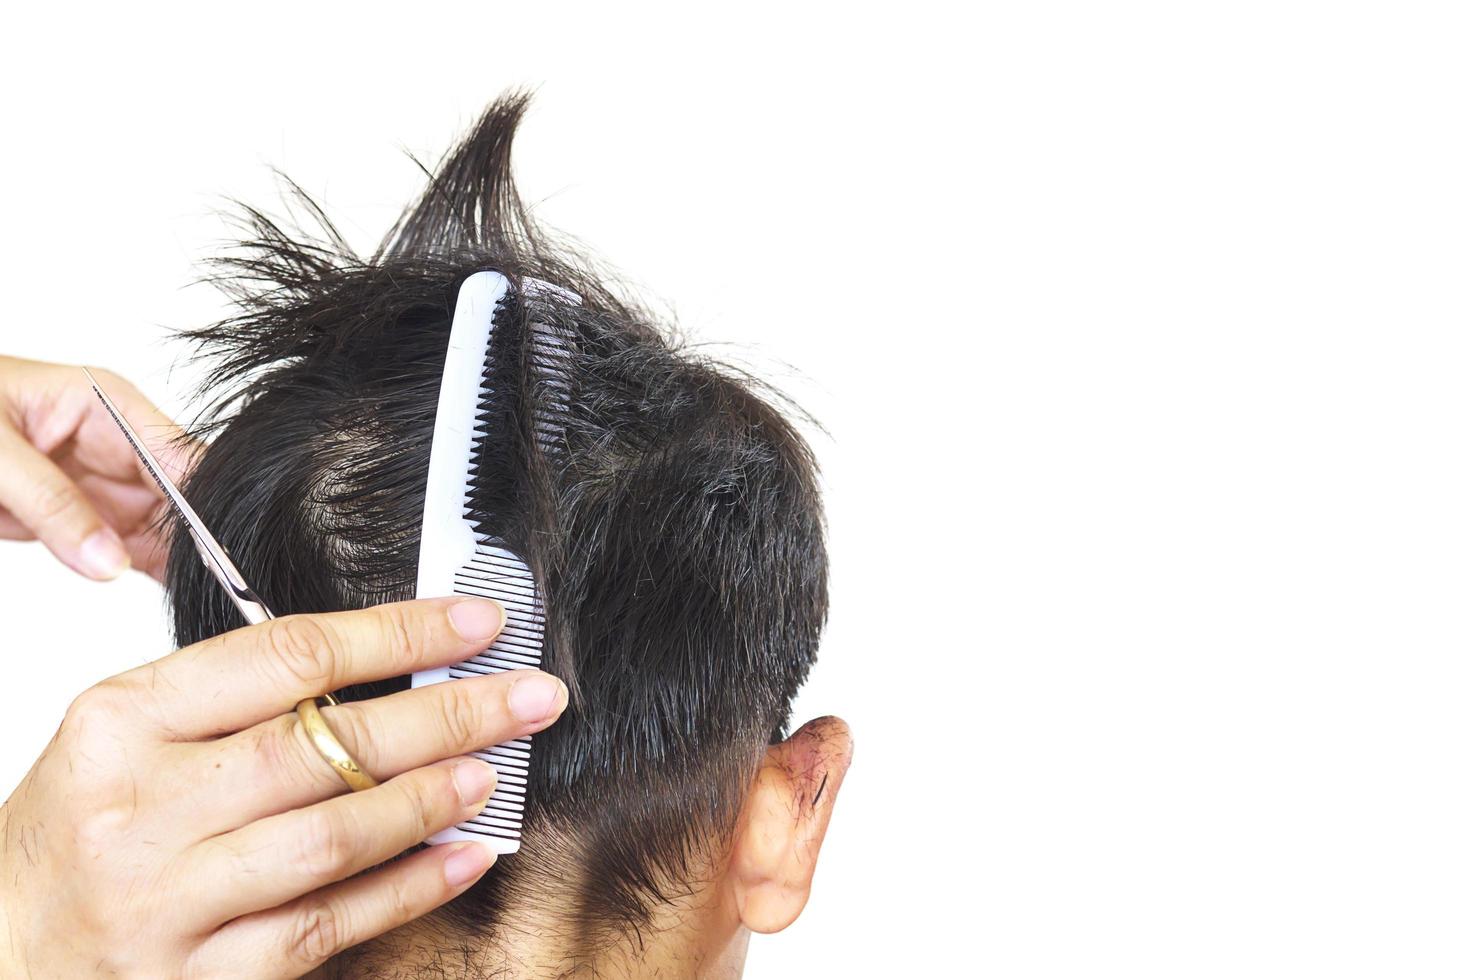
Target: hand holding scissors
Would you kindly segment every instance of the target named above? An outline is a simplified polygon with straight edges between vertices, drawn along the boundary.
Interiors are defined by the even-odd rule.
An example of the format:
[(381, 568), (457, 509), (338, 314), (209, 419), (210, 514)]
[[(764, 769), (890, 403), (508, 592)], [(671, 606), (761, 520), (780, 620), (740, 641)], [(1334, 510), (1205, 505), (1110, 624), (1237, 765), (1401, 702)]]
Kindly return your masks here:
[[(63, 563), (94, 579), (114, 578), (130, 565), (161, 580), (168, 543), (153, 533), (168, 502), (115, 429), (77, 367), (0, 356), (0, 538), (42, 541)], [(123, 409), (136, 423), (143, 439), (170, 472), (179, 478), (187, 471), (195, 444), (129, 382), (109, 372), (99, 372)]]
[(465, 679), (319, 709), (335, 742), (365, 778), (358, 783), (322, 750), (297, 708), (344, 686), (452, 663), (485, 649), (503, 625), (503, 609), (489, 600), (455, 597), (388, 604), (357, 611), (273, 618), (201, 524), (194, 540), (243, 610), (257, 603), (260, 622), (207, 640), (102, 682), (77, 697), (52, 741), (0, 813), (0, 975), (34, 977), (301, 976), (341, 950), (416, 918), (463, 892), (488, 869), (495, 856), (478, 842), (438, 844), (378, 868), (431, 834), (477, 814), (496, 785), (494, 769), (464, 753), (546, 729), (566, 707), (565, 685), (533, 669)]

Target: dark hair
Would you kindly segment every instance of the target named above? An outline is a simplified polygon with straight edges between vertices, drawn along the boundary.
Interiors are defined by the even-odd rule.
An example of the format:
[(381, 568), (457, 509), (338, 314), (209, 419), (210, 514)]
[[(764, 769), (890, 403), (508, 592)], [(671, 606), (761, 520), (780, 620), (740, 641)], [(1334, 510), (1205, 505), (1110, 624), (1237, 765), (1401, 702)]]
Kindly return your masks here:
[[(519, 903), (552, 902), (577, 930), (570, 942), (595, 943), (607, 930), (636, 931), (687, 883), (704, 848), (728, 835), (766, 745), (783, 734), (791, 700), (812, 664), (826, 611), (826, 559), (815, 467), (808, 447), (758, 383), (677, 345), (647, 311), (604, 284), (607, 276), (533, 224), (510, 179), (510, 146), (527, 97), (513, 93), (493, 103), (370, 258), (355, 255), (318, 207), (290, 185), (321, 232), (289, 233), (258, 210), (245, 209), (249, 238), (220, 260), (218, 280), (239, 306), (230, 320), (185, 334), (213, 361), (208, 383), (215, 397), (202, 425), (212, 437), (184, 491), (277, 614), (334, 610), (412, 597), (430, 441), (446, 341), (458, 286), (472, 272), (494, 268), (511, 279), (515, 299), (496, 333), (497, 399), (472, 500), (476, 519), (527, 560), (543, 585), (548, 625), (545, 668), (566, 680), (574, 695), (563, 719), (536, 739), (523, 846), (451, 907), (458, 927), (488, 927)], [(179, 533), (167, 569), (177, 641), (185, 645), (243, 624)], [(571, 395), (561, 446), (544, 453), (530, 427), (545, 386), (534, 383), (525, 338), (530, 320), (553, 325), (575, 339), (568, 365)], [(528, 276), (570, 289), (581, 301), (518, 288)], [(347, 692), (363, 697), (403, 688), (401, 679)]]

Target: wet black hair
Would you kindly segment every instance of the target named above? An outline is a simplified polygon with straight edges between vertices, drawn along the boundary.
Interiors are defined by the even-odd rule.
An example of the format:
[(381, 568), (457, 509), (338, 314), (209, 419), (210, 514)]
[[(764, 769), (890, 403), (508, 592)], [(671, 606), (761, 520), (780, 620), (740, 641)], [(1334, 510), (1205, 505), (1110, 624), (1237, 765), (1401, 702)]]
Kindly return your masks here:
[[(355, 254), (319, 207), (290, 185), (316, 230), (309, 234), (245, 207), (246, 239), (217, 260), (216, 279), (238, 305), (226, 321), (185, 333), (210, 365), (206, 386), (212, 401), (198, 428), (210, 441), (185, 484), (187, 496), (276, 614), (340, 610), (413, 596), (425, 480), (444, 351), (458, 287), (474, 271), (496, 269), (512, 280), (514, 298), (495, 333), (496, 401), (472, 499), (475, 518), (528, 561), (543, 586), (548, 625), (544, 667), (566, 680), (573, 694), (564, 718), (535, 740), (523, 846), (447, 909), (448, 923), (469, 933), (489, 930), (519, 908), (553, 904), (575, 932), (566, 941), (591, 948), (612, 933), (638, 933), (656, 905), (678, 897), (711, 849), (727, 839), (767, 744), (783, 736), (792, 699), (813, 662), (827, 607), (827, 566), (816, 467), (783, 402), (760, 382), (689, 350), (594, 262), (535, 224), (512, 184), (509, 151), (527, 96), (512, 92), (491, 105), (370, 257)], [(184, 645), (242, 625), (239, 615), (199, 563), (186, 535), (176, 534), (166, 573), (177, 642)], [(530, 321), (552, 324), (575, 340), (568, 364), (571, 397), (558, 447), (538, 444), (530, 423), (547, 391), (533, 380), (526, 337)], [(518, 288), (528, 276), (571, 290), (581, 300)], [(349, 697), (375, 696), (408, 686), (404, 678), (348, 690)]]

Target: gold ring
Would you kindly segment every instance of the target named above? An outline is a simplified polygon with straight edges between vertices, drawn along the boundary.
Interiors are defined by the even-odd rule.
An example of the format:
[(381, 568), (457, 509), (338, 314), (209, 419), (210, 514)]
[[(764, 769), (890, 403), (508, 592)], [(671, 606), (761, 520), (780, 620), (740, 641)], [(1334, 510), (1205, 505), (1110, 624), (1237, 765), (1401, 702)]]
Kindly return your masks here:
[[(319, 710), (317, 698), (307, 698), (298, 702), (295, 709), (304, 728), (318, 752), (334, 769), (350, 789), (355, 792), (378, 786), (377, 781), (363, 769), (344, 747)], [(322, 698), (329, 706), (339, 702), (329, 693)]]

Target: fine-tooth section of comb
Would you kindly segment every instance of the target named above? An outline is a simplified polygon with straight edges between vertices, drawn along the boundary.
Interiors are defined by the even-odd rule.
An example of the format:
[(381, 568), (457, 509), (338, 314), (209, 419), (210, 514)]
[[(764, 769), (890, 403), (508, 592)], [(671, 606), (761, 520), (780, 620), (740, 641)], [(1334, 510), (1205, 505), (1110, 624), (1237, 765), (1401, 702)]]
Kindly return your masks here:
[[(452, 594), (493, 598), (505, 608), (507, 619), (501, 634), (489, 648), (459, 664), (413, 674), (413, 686), (540, 666), (543, 651), (545, 619), (537, 584), (527, 564), (494, 535), (475, 528), (469, 505), (479, 447), (484, 439), (493, 366), (489, 348), (497, 317), (507, 308), (511, 286), (502, 274), (486, 271), (467, 277), (457, 297), (436, 415), (422, 525), (417, 587), (419, 598)], [(496, 791), (478, 816), (429, 838), (430, 843), (478, 839), (500, 854), (519, 849), (532, 745), (528, 736), (472, 753), (495, 766), (499, 775)], [(532, 321), (527, 339), (535, 383), (547, 386), (532, 424), (541, 450), (554, 453), (560, 443), (561, 419), (569, 395), (566, 362), (571, 350), (571, 336), (553, 326)], [(548, 293), (576, 303), (576, 295), (535, 280), (525, 280), (521, 294), (528, 300)]]

